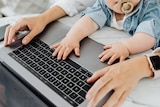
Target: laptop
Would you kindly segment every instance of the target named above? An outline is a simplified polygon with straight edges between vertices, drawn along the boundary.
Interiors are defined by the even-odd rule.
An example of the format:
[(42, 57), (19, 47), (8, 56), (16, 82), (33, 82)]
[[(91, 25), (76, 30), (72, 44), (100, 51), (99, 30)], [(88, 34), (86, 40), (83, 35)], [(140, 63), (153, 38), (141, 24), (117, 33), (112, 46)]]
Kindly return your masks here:
[[(103, 50), (103, 45), (96, 42), (89, 38), (85, 38), (81, 43), (81, 48), (80, 46), (81, 53), (80, 57), (76, 57), (72, 52), (65, 61), (61, 60), (57, 60), (56, 57), (52, 56), (54, 49), (49, 49), (49, 46), (58, 42), (66, 35), (70, 28), (70, 27), (58, 21), (56, 21), (49, 24), (42, 33), (41, 33), (27, 45), (23, 46), (20, 39), (16, 41), (9, 46), (1, 48), (0, 51), (0, 57), (1, 63), (11, 71), (15, 75), (31, 87), (45, 99), (54, 106), (61, 107), (87, 107), (88, 102), (85, 98), (86, 93), (91, 87), (94, 83), (88, 84), (86, 81), (93, 73), (98, 70), (107, 66), (107, 63), (102, 63), (98, 57), (98, 56)], [(98, 106), (99, 107), (108, 99), (111, 94), (110, 92), (101, 102)]]

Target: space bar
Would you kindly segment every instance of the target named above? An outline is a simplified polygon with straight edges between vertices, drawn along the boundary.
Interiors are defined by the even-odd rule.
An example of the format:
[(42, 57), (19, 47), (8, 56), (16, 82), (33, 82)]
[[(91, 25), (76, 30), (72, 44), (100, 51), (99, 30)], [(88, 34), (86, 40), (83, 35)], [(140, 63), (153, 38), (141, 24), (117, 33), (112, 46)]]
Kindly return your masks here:
[(65, 60), (65, 61), (77, 69), (79, 69), (81, 66), (76, 63), (75, 62), (68, 58)]

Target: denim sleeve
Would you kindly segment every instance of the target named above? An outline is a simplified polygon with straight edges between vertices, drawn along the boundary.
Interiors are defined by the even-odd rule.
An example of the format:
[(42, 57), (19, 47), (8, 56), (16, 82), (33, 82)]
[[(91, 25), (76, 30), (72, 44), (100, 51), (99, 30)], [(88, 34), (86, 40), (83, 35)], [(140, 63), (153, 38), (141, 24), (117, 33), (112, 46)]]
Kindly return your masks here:
[(160, 10), (158, 6), (157, 9), (153, 10), (152, 11), (147, 13), (140, 24), (138, 26), (136, 30), (136, 32), (143, 32), (148, 34), (152, 36), (156, 39), (156, 42), (154, 46), (154, 49), (158, 47), (159, 46), (160, 46), (159, 42), (160, 44), (160, 19), (159, 21), (160, 15)]
[(106, 22), (107, 17), (106, 16), (103, 10), (103, 8), (100, 2), (100, 0), (97, 0), (95, 4), (91, 7), (89, 7), (84, 11), (82, 12), (81, 16), (86, 15), (90, 17), (99, 27), (100, 30), (103, 26), (104, 28), (104, 26)]

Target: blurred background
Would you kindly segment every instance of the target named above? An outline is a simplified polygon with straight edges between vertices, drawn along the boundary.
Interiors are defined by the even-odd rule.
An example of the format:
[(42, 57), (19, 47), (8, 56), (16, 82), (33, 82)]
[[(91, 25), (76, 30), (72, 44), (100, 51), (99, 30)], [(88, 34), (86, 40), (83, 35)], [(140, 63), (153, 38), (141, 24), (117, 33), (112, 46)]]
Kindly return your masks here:
[(4, 17), (11, 16), (29, 14), (41, 13), (48, 9), (56, 0), (0, 0), (0, 17)]
[[(1, 0), (0, 1), (0, 8), (4, 7), (3, 6), (3, 4)], [(0, 12), (0, 17), (2, 17), (1, 13)]]

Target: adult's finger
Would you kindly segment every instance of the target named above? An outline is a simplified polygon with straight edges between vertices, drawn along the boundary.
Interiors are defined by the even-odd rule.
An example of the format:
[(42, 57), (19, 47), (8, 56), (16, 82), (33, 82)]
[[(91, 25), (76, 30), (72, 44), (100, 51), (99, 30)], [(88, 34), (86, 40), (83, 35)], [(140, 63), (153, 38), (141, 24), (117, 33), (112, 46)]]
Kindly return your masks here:
[(11, 26), (10, 24), (6, 29), (4, 37), (4, 46), (7, 46), (8, 44), (8, 39)]
[(27, 44), (40, 32), (36, 32), (38, 31), (35, 29), (31, 30), (22, 40), (22, 44), (26, 45)]
[(86, 99), (91, 100), (92, 98), (93, 97), (97, 94), (100, 89), (112, 79), (112, 77), (110, 76), (105, 76), (109, 74), (107, 73), (106, 73), (106, 74), (96, 81), (94, 84), (87, 93), (86, 98)]

